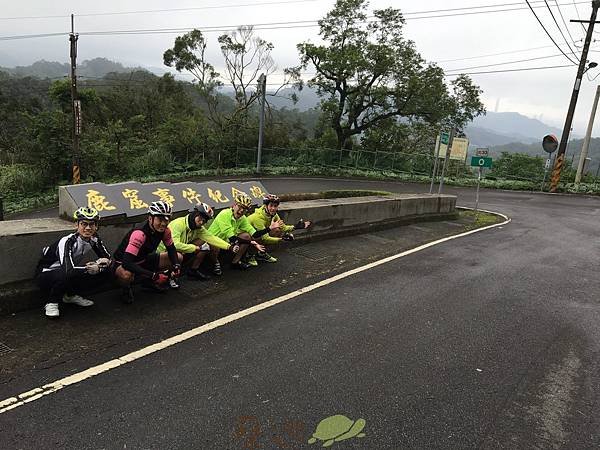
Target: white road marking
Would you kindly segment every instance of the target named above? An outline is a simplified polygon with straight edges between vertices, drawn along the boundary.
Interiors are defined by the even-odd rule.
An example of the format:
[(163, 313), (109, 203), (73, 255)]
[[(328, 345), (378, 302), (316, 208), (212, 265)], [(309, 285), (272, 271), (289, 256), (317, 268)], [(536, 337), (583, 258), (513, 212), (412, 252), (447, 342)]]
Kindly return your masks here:
[(227, 316), (212, 322), (172, 337), (83, 371), (66, 377), (7, 399), (0, 401), (0, 414), (24, 405), (56, 392), (68, 386), (73, 385), (118, 367), (190, 339), (258, 312), (353, 275), (362, 272), (448, 241), (508, 224), (511, 220), (503, 214), (493, 213), (505, 218), (504, 222), (495, 224), (437, 240), (342, 273), (263, 303)]

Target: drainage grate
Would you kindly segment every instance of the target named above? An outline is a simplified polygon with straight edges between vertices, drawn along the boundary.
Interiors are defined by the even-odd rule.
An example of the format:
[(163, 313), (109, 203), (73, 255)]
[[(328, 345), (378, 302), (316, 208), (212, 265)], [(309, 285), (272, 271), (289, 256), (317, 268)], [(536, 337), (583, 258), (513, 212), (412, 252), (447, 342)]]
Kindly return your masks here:
[(6, 345), (4, 343), (0, 342), (0, 356), (9, 353), (14, 350)]

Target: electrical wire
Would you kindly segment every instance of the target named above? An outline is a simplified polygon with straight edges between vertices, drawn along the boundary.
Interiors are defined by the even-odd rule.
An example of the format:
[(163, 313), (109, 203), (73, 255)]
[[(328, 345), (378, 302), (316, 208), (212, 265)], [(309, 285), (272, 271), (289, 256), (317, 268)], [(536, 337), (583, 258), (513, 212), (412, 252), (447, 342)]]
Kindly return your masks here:
[[(576, 52), (573, 50), (568, 41), (557, 21), (551, 8), (547, 1), (548, 0), (544, 0), (545, 3), (549, 12), (557, 27), (567, 46), (573, 55), (576, 55)], [(567, 30), (568, 32), (568, 27)]]
[(474, 66), (457, 69), (448, 69), (448, 71), (452, 72), (466, 70), (481, 68), (497, 66), (525, 62), (553, 58), (558, 57), (563, 55), (561, 54), (552, 55), (530, 58), (525, 59), (495, 63), (483, 65)]
[[(227, 5), (205, 6), (198, 7), (180, 8), (164, 9), (109, 12), (74, 14), (74, 16), (79, 17), (107, 16), (116, 15), (146, 14), (151, 13), (178, 12), (198, 10), (220, 9), (244, 7), (267, 6), (283, 4), (306, 3), (320, 1), (318, 0), (290, 0), (288, 1), (275, 1), (239, 4)], [(70, 15), (51, 15), (49, 16), (30, 16), (8, 17), (0, 17), (0, 20), (18, 20), (41, 19), (70, 18)]]
[(514, 69), (508, 69), (492, 71), (483, 71), (477, 72), (463, 73), (445, 74), (445, 76), (473, 75), (480, 74), (506, 73), (509, 72), (529, 71), (536, 70), (548, 69), (563, 68), (572, 67), (572, 65), (557, 65), (555, 66), (546, 66), (526, 68)]
[[(217, 26), (195, 27), (180, 28), (117, 30), (91, 31), (80, 32), (79, 35), (106, 35), (129, 34), (171, 34), (199, 29), (206, 32), (221, 32), (234, 31), (240, 26), (228, 25), (221, 25)], [(528, 9), (525, 7), (518, 7), (509, 9), (474, 11), (464, 13), (464, 9), (487, 8), (509, 5), (520, 5), (518, 3), (504, 4), (448, 9), (449, 14), (424, 16), (418, 17), (404, 17), (408, 20), (427, 19), (445, 17), (453, 17), (474, 14), (481, 14), (521, 10)], [(253, 26), (257, 30), (287, 29), (298, 28), (318, 27), (319, 20), (313, 20), (282, 22), (255, 24), (244, 24), (247, 26)], [(53, 33), (45, 35), (32, 35), (10, 36), (0, 37), (0, 40), (19, 39), (48, 36), (63, 35), (68, 33)], [(404, 16), (423, 14), (423, 12), (405, 13)], [(528, 5), (530, 9), (543, 7), (543, 5), (539, 6), (534, 6)], [(534, 0), (533, 3), (542, 3), (543, 0)], [(374, 18), (374, 16), (369, 16), (368, 19)], [(451, 12), (459, 10), (463, 12)], [(443, 10), (434, 10), (437, 11), (445, 11)]]
[[(573, 5), (575, 9), (578, 20), (582, 20), (581, 19), (577, 6), (577, 3), (573, 0)], [(582, 22), (579, 22), (585, 34), (587, 34), (587, 30), (583, 24)]]
[(548, 45), (544, 46), (536, 47), (525, 49), (516, 50), (494, 53), (489, 54), (467, 57), (450, 59), (442, 60), (437, 60), (434, 62), (439, 63), (453, 62), (460, 61), (478, 59), (495, 56), (499, 56), (509, 54), (532, 51), (549, 48), (554, 48), (554, 45)]
[(559, 50), (572, 64), (577, 65), (577, 63), (570, 58), (562, 49), (556, 42), (554, 39), (547, 30), (535, 12), (531, 5), (529, 0), (525, 0), (531, 11), (532, 12), (542, 28), (554, 44)]
[(576, 41), (573, 37), (567, 24), (562, 13), (562, 11), (559, 4), (558, 5), (558, 0), (554, 0), (554, 2), (560, 15), (561, 19), (568, 34), (574, 46), (577, 47)]
[(63, 36), (67, 36), (70, 34), (66, 32), (62, 32), (64, 33), (52, 33), (40, 34), (28, 35), (6, 36), (0, 37), (0, 41), (11, 40), (27, 39), (34, 38), (41, 38), (50, 37)]

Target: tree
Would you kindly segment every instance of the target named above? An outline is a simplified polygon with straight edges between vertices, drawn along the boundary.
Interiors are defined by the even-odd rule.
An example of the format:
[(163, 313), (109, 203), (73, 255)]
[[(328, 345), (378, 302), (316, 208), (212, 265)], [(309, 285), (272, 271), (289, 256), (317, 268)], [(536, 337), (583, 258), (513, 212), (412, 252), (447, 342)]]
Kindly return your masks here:
[[(233, 88), (235, 104), (233, 110), (226, 114), (219, 106), (220, 102), (219, 88), (224, 85), (220, 73), (216, 72), (214, 66), (206, 60), (207, 41), (199, 30), (194, 30), (175, 39), (174, 47), (165, 51), (163, 58), (164, 64), (179, 71), (186, 70), (196, 78), (199, 91), (206, 102), (210, 119), (222, 130), (230, 128), (232, 124), (245, 125), (248, 111), (259, 97), (259, 92), (255, 87), (261, 72), (268, 76), (277, 69), (271, 55), (273, 44), (255, 36), (252, 26), (241, 26), (235, 31), (218, 36), (218, 40), (224, 60), (225, 80)], [(284, 69), (285, 79), (275, 93), (298, 77), (298, 69)]]
[(298, 45), (302, 69), (306, 69), (310, 63), (316, 70), (316, 75), (308, 82), (309, 86), (316, 86), (318, 94), (323, 97), (322, 106), (337, 137), (338, 148), (342, 149), (349, 138), (391, 118), (398, 117), (425, 121), (431, 124), (447, 124), (460, 128), (485, 111), (479, 99), (480, 90), (465, 74), (455, 78), (450, 87), (445, 84), (443, 70), (435, 65), (426, 63), (416, 50), (413, 42), (402, 38), (402, 28), (405, 22), (399, 10), (391, 8), (373, 11), (374, 18), (368, 21), (366, 10), (368, 0), (337, 0), (333, 9), (319, 22), (321, 39), (326, 42), (323, 46), (305, 42)]

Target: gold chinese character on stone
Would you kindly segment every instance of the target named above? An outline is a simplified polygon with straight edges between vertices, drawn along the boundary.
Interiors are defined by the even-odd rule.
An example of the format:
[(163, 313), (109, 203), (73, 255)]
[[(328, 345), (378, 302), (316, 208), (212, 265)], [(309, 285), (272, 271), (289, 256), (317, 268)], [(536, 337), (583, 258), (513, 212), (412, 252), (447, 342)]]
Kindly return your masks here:
[(139, 199), (138, 194), (139, 191), (134, 189), (125, 189), (122, 193), (123, 197), (129, 199), (130, 209), (140, 209), (147, 208), (148, 204), (143, 201), (144, 200)]
[(266, 194), (266, 193), (262, 191), (262, 189), (258, 186), (252, 186), (250, 190), (251, 193), (254, 198), (263, 198)]
[(101, 195), (99, 191), (92, 190), (88, 190), (87, 196), (88, 202), (88, 207), (93, 208), (100, 212), (105, 210), (110, 211), (117, 209), (114, 205), (110, 205), (110, 203), (106, 200), (106, 196)]
[(234, 198), (238, 195), (242, 195), (247, 196), (247, 193), (243, 191), (236, 189), (238, 188), (232, 187), (231, 190), (232, 197)]
[(184, 199), (188, 201), (189, 203), (198, 205), (202, 202), (201, 198), (201, 194), (199, 194), (194, 190), (191, 188), (187, 188), (182, 191), (182, 195)]
[(226, 203), (230, 201), (220, 190), (215, 190), (213, 191), (212, 189), (208, 188), (208, 194), (211, 199), (216, 202), (222, 203)]
[(158, 196), (160, 200), (165, 202), (171, 205), (173, 205), (175, 201), (175, 198), (170, 194), (169, 189), (164, 188), (160, 188), (155, 191), (151, 193), (157, 196)]

